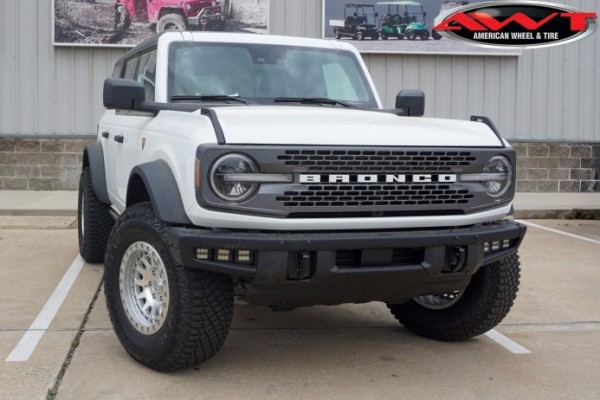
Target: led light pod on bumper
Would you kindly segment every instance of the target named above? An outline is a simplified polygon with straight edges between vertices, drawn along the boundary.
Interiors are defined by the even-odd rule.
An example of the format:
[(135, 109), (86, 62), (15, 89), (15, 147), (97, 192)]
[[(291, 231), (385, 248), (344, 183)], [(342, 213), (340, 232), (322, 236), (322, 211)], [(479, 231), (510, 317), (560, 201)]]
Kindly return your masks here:
[(484, 186), (487, 192), (491, 197), (498, 198), (502, 197), (508, 192), (512, 185), (513, 167), (509, 159), (504, 156), (499, 155), (492, 158), (485, 167), (483, 171), (486, 174), (496, 177), (496, 179), (484, 181)]
[(254, 182), (243, 181), (245, 180), (235, 178), (244, 174), (254, 174), (258, 172), (258, 168), (253, 160), (246, 156), (241, 154), (232, 153), (225, 155), (217, 160), (213, 165), (210, 172), (210, 185), (215, 194), (224, 201), (235, 203), (244, 201), (251, 197), (257, 191), (259, 184)]

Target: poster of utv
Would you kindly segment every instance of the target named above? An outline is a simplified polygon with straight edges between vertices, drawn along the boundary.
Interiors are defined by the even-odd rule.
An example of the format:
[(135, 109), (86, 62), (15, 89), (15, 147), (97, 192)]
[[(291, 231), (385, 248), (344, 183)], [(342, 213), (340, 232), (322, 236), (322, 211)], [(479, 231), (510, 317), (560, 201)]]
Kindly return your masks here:
[(323, 0), (323, 37), (348, 41), (364, 53), (423, 53), (480, 54), (517, 55), (522, 53), (519, 49), (484, 48), (462, 43), (443, 37), (433, 30), (434, 20), (441, 14), (465, 5), (486, 2), (490, 0), (455, 1), (439, 0), (400, 1), (363, 0), (359, 3), (353, 3), (347, 0)]
[(269, 0), (223, 0), (219, 1), (209, 0), (54, 0), (54, 45), (85, 46), (132, 47), (158, 31), (173, 30), (223, 31), (231, 32), (268, 33)]

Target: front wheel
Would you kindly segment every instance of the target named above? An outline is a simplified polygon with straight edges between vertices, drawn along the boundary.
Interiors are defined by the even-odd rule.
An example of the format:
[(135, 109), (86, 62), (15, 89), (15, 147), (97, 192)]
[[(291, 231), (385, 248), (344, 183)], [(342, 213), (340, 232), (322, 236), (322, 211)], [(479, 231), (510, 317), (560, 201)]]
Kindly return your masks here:
[(228, 276), (200, 270), (189, 269), (176, 263), (170, 253), (170, 246), (164, 234), (165, 224), (156, 217), (150, 203), (139, 203), (127, 209), (118, 220), (109, 240), (105, 265), (105, 278), (104, 287), (110, 318), (116, 334), (126, 351), (138, 362), (157, 371), (172, 371), (193, 366), (209, 359), (217, 353), (222, 346), (229, 332), (233, 310), (233, 282)]
[(518, 255), (514, 254), (492, 264), (482, 267), (472, 278), (471, 282), (464, 290), (440, 295), (428, 295), (415, 298), (404, 304), (388, 305), (389, 309), (396, 319), (412, 332), (427, 338), (444, 341), (462, 341), (482, 334), (493, 328), (502, 321), (512, 307), (518, 291), (520, 275), (520, 265)]
[(169, 30), (181, 31), (185, 31), (187, 28), (187, 24), (185, 19), (182, 15), (178, 14), (167, 14), (160, 18), (156, 26), (157, 33)]
[(422, 40), (428, 40), (429, 38), (429, 32), (427, 31), (422, 31), (420, 34), (421, 41)]
[(410, 30), (406, 32), (406, 35), (407, 39), (411, 40), (415, 40), (417, 36), (417, 33), (414, 31)]
[(364, 39), (364, 35), (362, 31), (361, 33), (360, 31), (356, 33), (356, 39), (358, 40), (362, 40)]

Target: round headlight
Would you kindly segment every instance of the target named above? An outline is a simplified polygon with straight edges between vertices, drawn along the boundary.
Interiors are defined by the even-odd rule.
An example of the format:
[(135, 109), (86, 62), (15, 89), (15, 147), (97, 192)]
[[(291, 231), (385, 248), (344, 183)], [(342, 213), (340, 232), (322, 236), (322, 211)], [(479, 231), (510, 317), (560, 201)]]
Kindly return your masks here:
[(210, 184), (215, 194), (220, 198), (228, 202), (241, 202), (252, 196), (258, 188), (258, 184), (232, 179), (241, 174), (254, 173), (258, 172), (256, 165), (249, 157), (239, 154), (228, 154), (218, 159), (213, 165), (210, 172)]
[(488, 162), (483, 171), (485, 173), (497, 175), (498, 178), (493, 180), (485, 181), (484, 184), (486, 190), (490, 196), (497, 198), (501, 197), (507, 193), (512, 184), (512, 165), (508, 158), (499, 155), (494, 157)]

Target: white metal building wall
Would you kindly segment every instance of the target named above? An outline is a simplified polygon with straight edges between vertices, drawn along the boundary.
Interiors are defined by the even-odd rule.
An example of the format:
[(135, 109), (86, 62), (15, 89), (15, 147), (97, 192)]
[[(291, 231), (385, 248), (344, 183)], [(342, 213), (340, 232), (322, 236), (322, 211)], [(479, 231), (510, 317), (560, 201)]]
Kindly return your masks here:
[[(600, 33), (596, 32), (593, 36), (572, 44), (545, 49), (527, 50), (519, 57), (422, 55), (364, 55), (384, 103), (391, 107), (397, 91), (402, 88), (419, 88), (427, 93), (427, 116), (468, 118), (472, 113), (492, 117), (507, 137), (527, 141), (581, 141), (600, 142), (600, 77), (596, 69), (600, 62)], [(120, 49), (52, 47), (52, 4), (51, 0), (0, 0), (0, 133), (39, 133), (82, 134), (94, 132), (96, 123), (102, 113), (102, 84), (105, 77), (111, 74), (113, 64), (125, 51)], [(321, 37), (322, 0), (271, 0), (270, 23), (272, 33), (312, 37)], [(563, 3), (600, 13), (600, 2), (593, 0), (568, 0)]]

